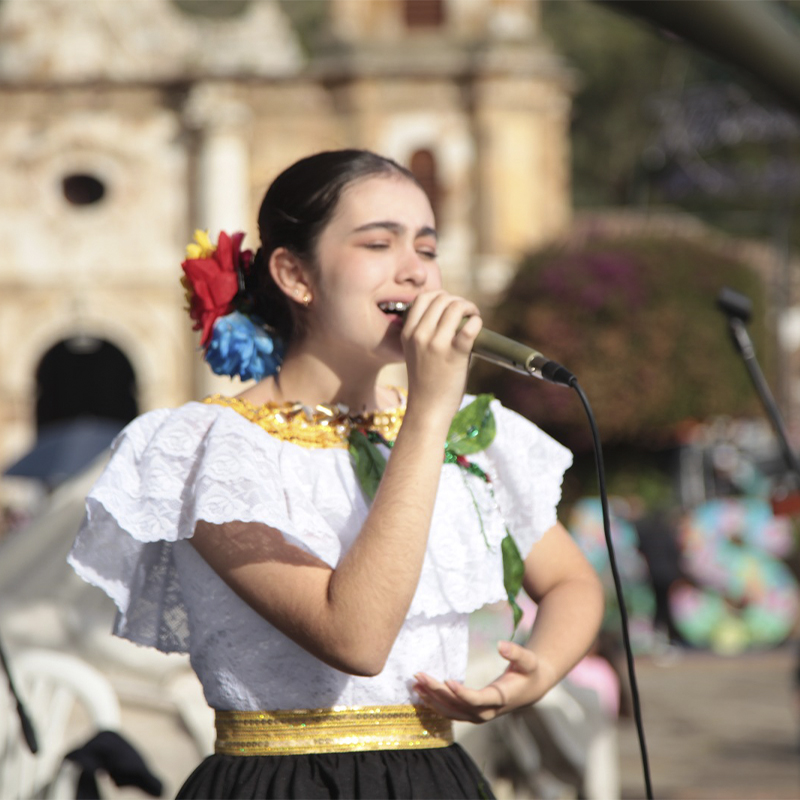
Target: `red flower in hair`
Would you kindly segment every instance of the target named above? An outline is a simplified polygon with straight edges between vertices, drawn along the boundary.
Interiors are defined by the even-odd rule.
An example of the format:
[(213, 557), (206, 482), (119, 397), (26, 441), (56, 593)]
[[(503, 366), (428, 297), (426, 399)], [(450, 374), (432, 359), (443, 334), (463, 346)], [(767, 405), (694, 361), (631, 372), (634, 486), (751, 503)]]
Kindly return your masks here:
[(249, 270), (253, 252), (249, 250), (241, 251), (241, 243), (245, 235), (241, 232), (231, 235), (221, 232), (216, 246), (210, 242), (207, 232), (195, 231), (195, 242), (187, 246), (187, 258), (181, 263), (185, 274), (181, 281), (186, 289), (190, 317), (195, 321), (194, 330), (202, 330), (201, 344), (205, 349), (210, 341), (215, 320), (234, 310), (234, 300), (240, 288), (239, 275)]

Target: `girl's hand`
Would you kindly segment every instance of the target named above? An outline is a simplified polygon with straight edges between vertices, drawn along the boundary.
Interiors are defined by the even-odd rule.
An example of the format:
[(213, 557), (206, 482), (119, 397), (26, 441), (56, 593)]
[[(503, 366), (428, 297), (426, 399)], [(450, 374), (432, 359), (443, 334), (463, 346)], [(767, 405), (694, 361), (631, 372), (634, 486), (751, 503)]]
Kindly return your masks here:
[(409, 407), (415, 400), (430, 410), (437, 407), (444, 408), (449, 420), (459, 407), (463, 393), (473, 343), (482, 326), (479, 309), (472, 302), (440, 290), (419, 294), (408, 313), (401, 336), (408, 370), (409, 390)]
[(414, 689), (425, 704), (447, 718), (478, 723), (482, 723), (539, 699), (556, 681), (555, 674), (542, 663), (534, 652), (515, 643), (502, 641), (498, 645), (498, 652), (510, 663), (504, 673), (482, 689), (471, 689), (454, 680), (440, 682), (424, 673), (416, 674)]

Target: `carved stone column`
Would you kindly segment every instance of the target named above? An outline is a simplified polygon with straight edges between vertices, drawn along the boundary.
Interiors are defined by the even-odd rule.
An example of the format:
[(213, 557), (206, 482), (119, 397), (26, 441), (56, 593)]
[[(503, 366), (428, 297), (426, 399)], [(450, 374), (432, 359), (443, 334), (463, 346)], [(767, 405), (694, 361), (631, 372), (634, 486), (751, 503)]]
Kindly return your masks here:
[[(186, 103), (184, 115), (186, 126), (194, 133), (196, 140), (192, 208), (188, 241), (195, 228), (207, 230), (215, 241), (221, 229), (229, 233), (243, 230), (248, 236), (246, 244), (255, 250), (258, 241), (254, 218), (250, 206), (250, 127), (253, 115), (250, 107), (238, 94), (236, 86), (223, 83), (204, 83), (194, 87)], [(229, 394), (240, 389), (229, 378), (216, 376), (199, 356), (194, 382), (197, 395), (202, 396), (215, 393)]]
[(246, 230), (252, 224), (249, 204), (250, 134), (252, 110), (237, 94), (236, 87), (226, 84), (199, 84), (192, 90), (185, 109), (186, 124), (196, 133), (197, 143), (195, 184), (196, 194), (195, 203), (196, 226), (209, 229), (213, 238), (220, 231)]

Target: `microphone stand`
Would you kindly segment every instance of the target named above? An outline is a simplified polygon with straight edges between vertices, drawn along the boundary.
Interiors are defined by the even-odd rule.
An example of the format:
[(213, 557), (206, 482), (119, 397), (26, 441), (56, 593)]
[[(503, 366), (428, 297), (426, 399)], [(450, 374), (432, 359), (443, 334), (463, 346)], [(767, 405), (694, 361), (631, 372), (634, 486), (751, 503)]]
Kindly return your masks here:
[[(749, 335), (745, 323), (749, 316), (749, 300), (725, 288), (718, 298), (718, 304), (727, 317), (734, 346), (742, 357), (751, 379), (776, 433), (784, 459), (789, 469), (794, 473), (796, 486), (800, 477), (800, 462), (790, 445), (787, 432), (779, 409), (756, 358), (755, 349)], [(736, 300), (746, 302), (733, 309), (728, 302), (732, 297)]]

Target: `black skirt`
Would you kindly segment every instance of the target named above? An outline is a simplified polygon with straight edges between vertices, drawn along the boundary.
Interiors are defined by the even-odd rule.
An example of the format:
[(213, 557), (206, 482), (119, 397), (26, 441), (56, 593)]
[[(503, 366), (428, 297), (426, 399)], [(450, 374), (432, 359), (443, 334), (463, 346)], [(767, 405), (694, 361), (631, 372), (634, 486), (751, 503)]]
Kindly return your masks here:
[(271, 756), (245, 756), (213, 755), (206, 758), (189, 777), (176, 797), (207, 800), (228, 798), (240, 800), (275, 798), (312, 800), (326, 798), (406, 798), (473, 799), (494, 798), (490, 786), (475, 764), (458, 744), (440, 748)]

